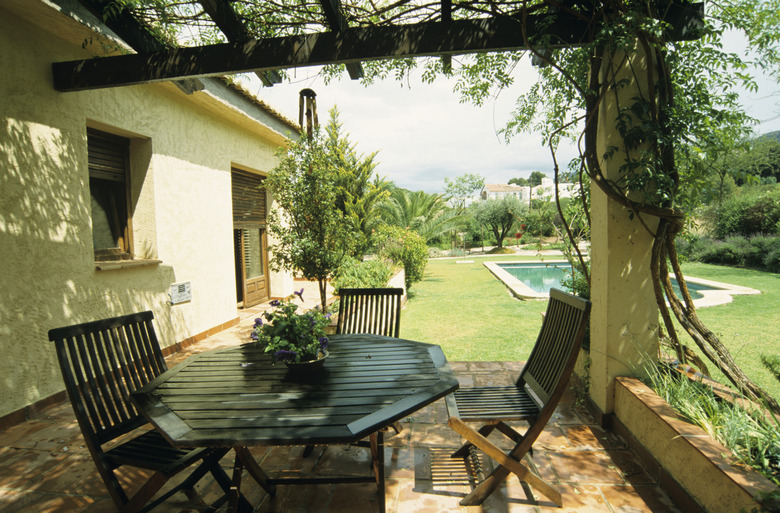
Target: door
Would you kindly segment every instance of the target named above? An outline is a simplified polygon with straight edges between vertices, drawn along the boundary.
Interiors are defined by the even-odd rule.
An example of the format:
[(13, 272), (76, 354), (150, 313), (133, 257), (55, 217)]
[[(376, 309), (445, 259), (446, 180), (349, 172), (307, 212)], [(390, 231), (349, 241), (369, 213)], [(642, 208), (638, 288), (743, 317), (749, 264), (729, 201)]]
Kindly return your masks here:
[(268, 278), (266, 224), (266, 194), (263, 185), (264, 176), (233, 169), (231, 173), (232, 187), (234, 244), (237, 302), (240, 307), (246, 308), (267, 300), (271, 296)]
[(267, 254), (265, 229), (258, 227), (254, 228), (240, 228), (234, 230), (234, 240), (236, 244), (236, 258), (237, 302), (245, 308), (260, 303), (269, 299), (269, 290), (267, 276)]

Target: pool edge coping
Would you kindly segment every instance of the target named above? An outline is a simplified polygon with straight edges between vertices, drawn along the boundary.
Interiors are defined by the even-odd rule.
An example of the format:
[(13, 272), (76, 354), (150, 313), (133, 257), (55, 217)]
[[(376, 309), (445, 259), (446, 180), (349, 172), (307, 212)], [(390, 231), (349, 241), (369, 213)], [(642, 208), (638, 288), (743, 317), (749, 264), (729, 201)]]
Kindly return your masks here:
[[(701, 308), (730, 303), (733, 299), (732, 295), (750, 295), (761, 294), (760, 290), (700, 278), (684, 276), (687, 282), (717, 288), (713, 290), (699, 291), (704, 297), (694, 300), (694, 307)], [(503, 269), (498, 264), (513, 262), (508, 261), (494, 261), (492, 262), (483, 262), (484, 266), (507, 287), (512, 295), (519, 299), (547, 299), (550, 294), (536, 292)], [(551, 264), (570, 263), (566, 260), (528, 260), (517, 263)]]

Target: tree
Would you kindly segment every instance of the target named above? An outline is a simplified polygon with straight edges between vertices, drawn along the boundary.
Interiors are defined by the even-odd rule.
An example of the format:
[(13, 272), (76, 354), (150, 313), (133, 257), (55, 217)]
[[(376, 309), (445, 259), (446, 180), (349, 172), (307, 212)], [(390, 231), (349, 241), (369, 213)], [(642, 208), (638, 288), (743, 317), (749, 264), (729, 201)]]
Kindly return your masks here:
[(486, 227), (492, 232), (496, 239), (498, 249), (503, 248), (503, 240), (510, 234), (515, 223), (516, 216), (518, 216), (523, 208), (518, 199), (513, 196), (507, 196), (501, 199), (495, 199), (479, 202), (473, 205), (473, 216), (478, 223)]
[(485, 180), (483, 176), (477, 174), (465, 173), (453, 179), (445, 177), (445, 192), (448, 195), (453, 206), (458, 212), (462, 212), (466, 206), (466, 200), (474, 195), (474, 193), (482, 190), (485, 184)]
[(338, 194), (336, 185), (337, 171), (330, 159), (322, 132), (318, 128), (310, 138), (303, 134), (296, 140), (292, 141), (289, 148), (280, 152), (280, 162), (269, 174), (265, 184), (270, 191), (277, 206), (269, 214), (269, 231), (278, 241), (269, 248), (272, 254), (271, 265), (274, 270), (288, 269), (300, 272), (304, 278), (318, 280), (322, 310), (327, 311), (326, 294), (327, 280), (351, 251), (355, 237), (351, 220), (340, 210), (334, 207)]
[(389, 183), (382, 178), (373, 175), (378, 162), (375, 162), (376, 152), (364, 157), (356, 152), (354, 145), (349, 142), (348, 134), (341, 135), (342, 125), (339, 121), (339, 111), (334, 106), (329, 113), (329, 118), (326, 128), (326, 136), (325, 147), (329, 163), (334, 169), (337, 192), (335, 204), (356, 229), (356, 238), (354, 246), (354, 256), (361, 256), (371, 247), (371, 235), (380, 222), (378, 204), (388, 196)]
[(542, 184), (542, 179), (546, 178), (546, 174), (540, 171), (533, 171), (530, 175), (528, 180), (528, 184), (532, 187), (538, 186)]
[(508, 184), (512, 184), (520, 186), (528, 186), (529, 184), (527, 179), (523, 177), (519, 177), (517, 178), (513, 178), (508, 181)]
[(392, 189), (389, 196), (380, 206), (380, 214), (383, 220), (389, 225), (412, 230), (416, 232), (427, 242), (463, 224), (464, 220), (454, 209), (449, 209), (442, 194), (428, 194), (423, 191), (414, 192), (401, 188)]

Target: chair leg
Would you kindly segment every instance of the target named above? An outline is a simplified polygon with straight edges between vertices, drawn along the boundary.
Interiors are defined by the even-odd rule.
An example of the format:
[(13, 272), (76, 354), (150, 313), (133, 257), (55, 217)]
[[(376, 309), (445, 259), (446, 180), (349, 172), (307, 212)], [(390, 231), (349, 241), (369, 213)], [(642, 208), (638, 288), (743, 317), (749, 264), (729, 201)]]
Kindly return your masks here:
[[(469, 456), (469, 449), (473, 444), (467, 440), (467, 443), (465, 444), (451, 455), (451, 458), (464, 458)], [(478, 433), (484, 437), (487, 437), (498, 425), (494, 423), (484, 424), (479, 430)]]
[(138, 491), (130, 498), (128, 502), (118, 509), (119, 513), (135, 513), (147, 510), (155, 506), (151, 504), (147, 504), (150, 500), (164, 485), (168, 480), (169, 477), (160, 472), (155, 472)]
[(518, 451), (517, 445), (508, 455), (480, 434), (469, 427), (462, 420), (452, 417), (449, 421), (450, 427), (497, 462), (499, 466), (483, 481), (476, 486), (474, 490), (461, 501), (460, 505), (480, 505), (506, 478), (510, 472), (515, 474), (520, 480), (527, 483), (549, 499), (558, 506), (562, 508), (562, 501), (561, 494), (533, 473), (525, 466), (519, 462), (525, 455), (526, 451)]

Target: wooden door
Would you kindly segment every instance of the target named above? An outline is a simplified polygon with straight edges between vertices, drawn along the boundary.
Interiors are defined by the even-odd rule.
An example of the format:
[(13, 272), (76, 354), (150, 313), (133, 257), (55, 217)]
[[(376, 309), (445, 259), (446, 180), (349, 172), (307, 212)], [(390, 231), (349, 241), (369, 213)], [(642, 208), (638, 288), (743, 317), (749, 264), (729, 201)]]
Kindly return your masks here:
[(233, 169), (231, 173), (233, 210), (234, 245), (237, 299), (238, 304), (246, 308), (267, 300), (270, 296), (268, 277), (266, 228), (266, 194), (263, 185), (264, 177), (241, 170)]
[(238, 294), (237, 301), (245, 308), (260, 303), (269, 299), (269, 293), (267, 265), (266, 238), (265, 230), (259, 227), (253, 228), (240, 228), (234, 230), (234, 239), (236, 243), (236, 262), (237, 290)]

